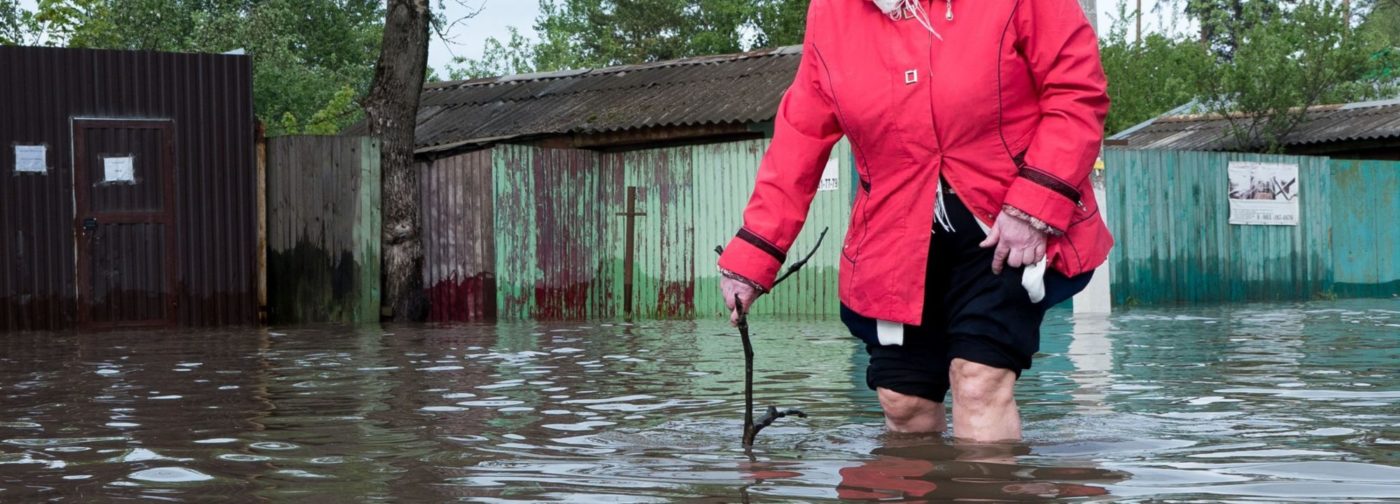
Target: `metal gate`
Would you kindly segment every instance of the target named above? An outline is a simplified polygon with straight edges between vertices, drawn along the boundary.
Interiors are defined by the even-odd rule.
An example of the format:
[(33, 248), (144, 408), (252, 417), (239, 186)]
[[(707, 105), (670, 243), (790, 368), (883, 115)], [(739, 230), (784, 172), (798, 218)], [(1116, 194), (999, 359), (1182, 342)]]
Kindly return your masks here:
[(176, 312), (175, 277), (177, 266), (175, 228), (174, 169), (175, 149), (172, 122), (162, 120), (74, 120), (73, 125), (75, 225), (79, 324), (85, 328), (99, 328), (174, 325)]

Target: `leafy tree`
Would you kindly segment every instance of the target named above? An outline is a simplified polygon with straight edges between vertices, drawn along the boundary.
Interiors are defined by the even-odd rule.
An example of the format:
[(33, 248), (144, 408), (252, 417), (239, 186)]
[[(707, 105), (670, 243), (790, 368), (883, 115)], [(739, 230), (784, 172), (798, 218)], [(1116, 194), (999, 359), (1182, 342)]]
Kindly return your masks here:
[(509, 36), (507, 41), (503, 43), (495, 38), (488, 38), (484, 43), (482, 58), (469, 60), (462, 57), (455, 57), (453, 62), (460, 66), (448, 66), (447, 71), (450, 79), (457, 80), (534, 72), (536, 67), (534, 57), (535, 45), (527, 38), (520, 34), (516, 27), (508, 27)]
[(1106, 124), (1106, 133), (1112, 134), (1157, 116), (1192, 100), (1197, 91), (1194, 76), (1204, 67), (1212, 64), (1210, 57), (1198, 42), (1159, 34), (1147, 34), (1141, 42), (1127, 40), (1127, 25), (1119, 22), (1101, 42), (1101, 55), (1112, 105)]
[(16, 0), (0, 0), (0, 45), (37, 45), (42, 38), (43, 30), (34, 13), (21, 8)]
[(534, 27), (541, 40), (537, 43), (530, 41), (513, 28), (507, 41), (487, 40), (482, 58), (474, 60), (458, 59), (447, 70), (453, 79), (578, 68), (594, 68), (724, 53), (801, 43), (809, 0), (540, 0), (540, 13)]
[(1222, 58), (1230, 60), (1241, 44), (1245, 32), (1255, 27), (1258, 23), (1276, 19), (1285, 8), (1282, 3), (1294, 4), (1295, 0), (1186, 0), (1184, 11), (1199, 24), (1201, 41)]
[(800, 44), (802, 42), (806, 26), (805, 22), (806, 14), (810, 0), (758, 0), (752, 22), (757, 31), (752, 47), (775, 47)]
[(1382, 39), (1387, 47), (1400, 47), (1400, 0), (1377, 0), (1370, 7), (1364, 19), (1356, 30)]
[(1325, 1), (1302, 0), (1284, 16), (1267, 16), (1263, 13), (1248, 14), (1233, 54), (1201, 67), (1194, 74), (1196, 93), (1206, 111), (1219, 115), (1227, 120), (1237, 148), (1243, 150), (1277, 151), (1282, 140), (1304, 120), (1307, 108), (1315, 105), (1370, 99), (1395, 93), (1394, 84), (1376, 70), (1394, 68), (1393, 59), (1388, 54), (1384, 40), (1370, 32), (1351, 32), (1340, 8)]
[(17, 7), (15, 0), (0, 0), (0, 42), (33, 44), (39, 42), (74, 47), (191, 52), (223, 52), (243, 48), (253, 59), (255, 112), (274, 135), (311, 132), (307, 128), (316, 123), (316, 131), (338, 130), (360, 119), (357, 110), (312, 117), (321, 111), (337, 107), (347, 86), (358, 96), (367, 91), (383, 27), (383, 5), (381, 0), (40, 0), (35, 11), (27, 12)]

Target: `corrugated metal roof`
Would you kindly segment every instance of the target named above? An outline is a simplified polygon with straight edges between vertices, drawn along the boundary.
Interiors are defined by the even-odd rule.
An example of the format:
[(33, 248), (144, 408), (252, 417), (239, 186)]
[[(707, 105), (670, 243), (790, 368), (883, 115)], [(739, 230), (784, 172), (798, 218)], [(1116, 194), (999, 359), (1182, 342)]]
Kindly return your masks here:
[(800, 45), (731, 55), (707, 56), (591, 70), (577, 70), (429, 84), (422, 93), (416, 136), (417, 151), (425, 152), (525, 136), (612, 132), (639, 128), (763, 122), (773, 119), (780, 99), (794, 77), (801, 53)]
[[(1310, 109), (1304, 122), (1282, 139), (1284, 146), (1302, 146), (1328, 143), (1400, 138), (1400, 99), (1319, 106)], [(1115, 135), (1109, 139), (1115, 146), (1132, 149), (1156, 149), (1218, 151), (1236, 149), (1236, 143), (1230, 132), (1229, 121), (1219, 115), (1179, 114), (1178, 110)]]

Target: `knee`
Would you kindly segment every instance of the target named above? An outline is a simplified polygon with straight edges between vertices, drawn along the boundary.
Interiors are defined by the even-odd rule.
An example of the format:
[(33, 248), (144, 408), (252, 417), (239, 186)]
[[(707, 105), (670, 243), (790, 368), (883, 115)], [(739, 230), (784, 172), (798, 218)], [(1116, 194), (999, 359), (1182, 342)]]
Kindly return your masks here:
[(960, 359), (955, 359), (950, 369), (950, 380), (957, 407), (1001, 407), (1014, 403), (1014, 389), (1015, 375), (1013, 371), (989, 366)]
[(880, 388), (877, 392), (888, 425), (894, 430), (902, 432), (917, 432), (942, 430), (941, 419), (937, 413), (943, 405), (921, 397), (903, 394), (886, 389)]

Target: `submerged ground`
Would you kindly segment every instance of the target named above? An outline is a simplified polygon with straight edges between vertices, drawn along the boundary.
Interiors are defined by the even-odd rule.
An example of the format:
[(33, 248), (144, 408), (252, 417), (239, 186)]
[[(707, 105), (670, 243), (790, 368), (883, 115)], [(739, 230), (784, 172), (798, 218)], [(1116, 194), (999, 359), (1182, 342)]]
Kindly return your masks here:
[(234, 500), (416, 500), (625, 502), (782, 500), (1084, 497), (1105, 500), (1376, 500), (1400, 498), (1400, 300), (1363, 300), (1202, 308), (1130, 309), (1105, 317), (1077, 317), (1058, 309), (1047, 321), (1042, 354), (1017, 386), (1026, 420), (1026, 443), (1012, 446), (969, 446), (938, 437), (894, 437), (883, 434), (875, 396), (863, 386), (864, 354), (836, 321), (755, 319), (757, 402), (808, 411), (810, 419), (785, 418), (762, 434), (751, 457), (739, 449), (742, 361), (738, 336), (723, 322), (527, 323), (449, 327), (309, 327), (191, 332), (4, 335), (0, 366), (0, 501), (148, 497), (186, 501)]

